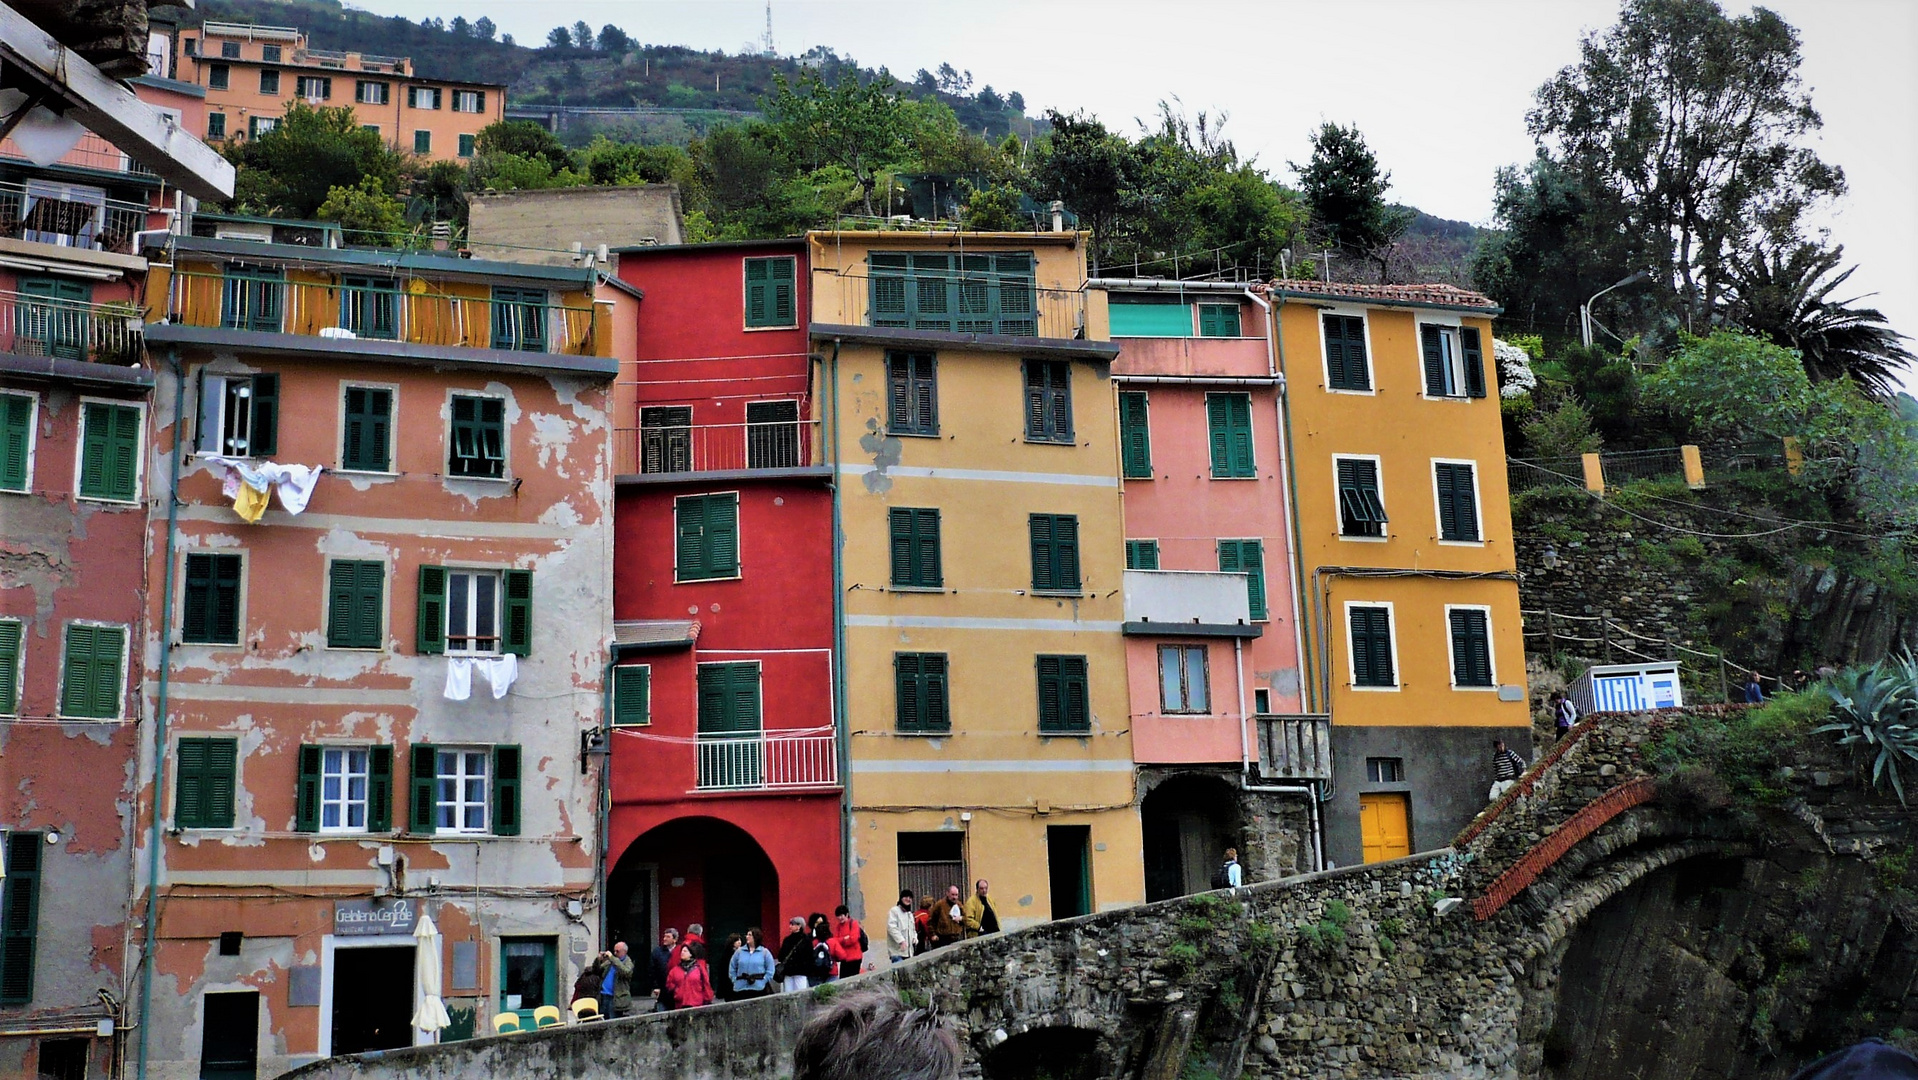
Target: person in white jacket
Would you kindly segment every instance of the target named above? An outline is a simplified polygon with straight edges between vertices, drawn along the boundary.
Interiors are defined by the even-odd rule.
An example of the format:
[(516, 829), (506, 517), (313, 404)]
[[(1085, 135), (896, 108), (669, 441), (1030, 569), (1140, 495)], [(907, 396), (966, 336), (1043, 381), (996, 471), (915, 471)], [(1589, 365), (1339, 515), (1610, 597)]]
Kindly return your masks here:
[(887, 939), (889, 958), (894, 964), (914, 954), (916, 934), (914, 894), (910, 889), (901, 891), (898, 903), (887, 913)]

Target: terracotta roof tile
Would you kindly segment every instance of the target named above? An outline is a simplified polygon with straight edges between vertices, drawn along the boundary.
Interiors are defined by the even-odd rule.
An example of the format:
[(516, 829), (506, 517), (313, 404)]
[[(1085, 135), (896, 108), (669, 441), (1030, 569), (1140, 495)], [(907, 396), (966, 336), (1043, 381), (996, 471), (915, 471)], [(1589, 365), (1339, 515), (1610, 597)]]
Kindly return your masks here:
[(1285, 280), (1272, 282), (1270, 287), (1308, 295), (1429, 304), (1466, 309), (1497, 309), (1500, 305), (1481, 293), (1442, 283), (1388, 285), (1334, 282)]

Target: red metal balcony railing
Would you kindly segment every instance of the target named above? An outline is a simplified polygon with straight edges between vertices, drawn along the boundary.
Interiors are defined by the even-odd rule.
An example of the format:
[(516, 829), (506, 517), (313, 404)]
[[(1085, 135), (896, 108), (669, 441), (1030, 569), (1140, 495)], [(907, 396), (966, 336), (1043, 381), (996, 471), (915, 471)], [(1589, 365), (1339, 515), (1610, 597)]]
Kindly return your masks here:
[(615, 471), (619, 475), (692, 473), (802, 468), (820, 463), (817, 444), (818, 420), (782, 419), (730, 424), (705, 424), (655, 423), (617, 429), (615, 441)]

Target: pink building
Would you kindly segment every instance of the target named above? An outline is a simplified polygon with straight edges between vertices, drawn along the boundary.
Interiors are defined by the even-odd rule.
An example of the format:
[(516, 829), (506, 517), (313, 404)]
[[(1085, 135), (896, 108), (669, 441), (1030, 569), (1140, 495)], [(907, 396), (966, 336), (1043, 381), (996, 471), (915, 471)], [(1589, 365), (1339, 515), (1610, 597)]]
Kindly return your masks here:
[[(1299, 717), (1301, 664), (1279, 381), (1262, 290), (1229, 283), (1109, 280), (1092, 282), (1107, 294), (1112, 339), (1123, 346), (1113, 370), (1118, 396), (1126, 529), (1125, 607), (1131, 730), (1139, 777), (1148, 901), (1208, 889), (1227, 848), (1236, 848), (1246, 882), (1317, 868), (1317, 811), (1325, 735), (1322, 719)], [(1261, 739), (1276, 739), (1306, 752), (1277, 755), (1286, 775), (1261, 775)]]

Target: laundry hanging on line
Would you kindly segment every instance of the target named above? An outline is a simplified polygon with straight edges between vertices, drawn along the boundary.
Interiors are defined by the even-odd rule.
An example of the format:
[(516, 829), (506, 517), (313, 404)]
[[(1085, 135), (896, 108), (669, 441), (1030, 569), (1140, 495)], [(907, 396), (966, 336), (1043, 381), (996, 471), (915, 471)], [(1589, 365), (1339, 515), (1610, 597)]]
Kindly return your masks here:
[(309, 466), (268, 462), (255, 463), (222, 455), (205, 455), (203, 459), (224, 467), (223, 494), (232, 499), (236, 514), (249, 523), (256, 523), (267, 509), (269, 491), (276, 489), (282, 508), (294, 516), (305, 510), (324, 466)]
[(492, 696), (495, 700), (504, 699), (517, 677), (517, 655), (508, 653), (496, 656), (470, 657), (452, 657), (448, 659), (447, 679), (443, 695), (446, 699), (463, 701), (470, 699), (473, 673), (477, 672), (491, 687)]

